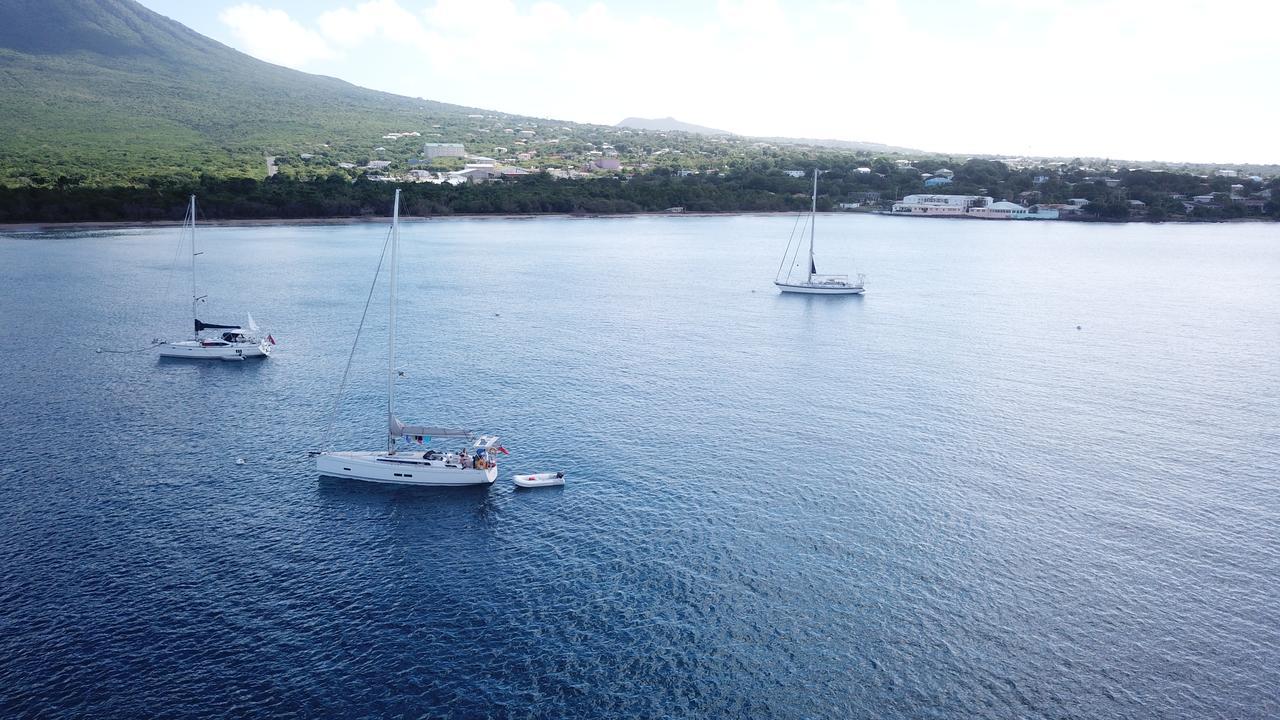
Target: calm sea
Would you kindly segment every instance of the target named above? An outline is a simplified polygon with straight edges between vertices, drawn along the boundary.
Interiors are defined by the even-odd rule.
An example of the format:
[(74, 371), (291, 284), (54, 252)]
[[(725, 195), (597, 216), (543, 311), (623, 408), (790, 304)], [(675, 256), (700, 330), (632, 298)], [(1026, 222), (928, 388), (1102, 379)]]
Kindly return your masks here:
[[(1275, 225), (1096, 225), (820, 216), (818, 269), (867, 273), (865, 298), (779, 296), (771, 284), (794, 217), (703, 217), (406, 222), (402, 245), (399, 408), (402, 418), (500, 433), (510, 453), (494, 487), (475, 490), (396, 489), (317, 479), (308, 449), (379, 449), (385, 417), (385, 295), (379, 286), (330, 439), (323, 434), (385, 235), (385, 225), (203, 228), (199, 275), (203, 321), (240, 322), (246, 310), (280, 343), (266, 362), (200, 364), (94, 350), (136, 348), (189, 330), (190, 275), (171, 228), (0, 236), (0, 378), (0, 708), (7, 717), (219, 717), (1264, 718), (1280, 716), (1280, 232)], [(565, 489), (516, 492), (512, 472), (565, 470)]]

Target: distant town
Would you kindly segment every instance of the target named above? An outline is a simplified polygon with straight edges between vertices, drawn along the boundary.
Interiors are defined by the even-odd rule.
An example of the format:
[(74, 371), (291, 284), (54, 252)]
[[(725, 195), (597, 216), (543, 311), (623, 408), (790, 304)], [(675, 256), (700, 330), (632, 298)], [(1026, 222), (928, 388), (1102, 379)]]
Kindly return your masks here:
[(109, 158), (83, 158), (58, 174), (37, 164), (10, 167), (8, 186), (0, 182), (0, 222), (152, 221), (180, 219), (188, 194), (198, 194), (209, 218), (236, 219), (363, 217), (385, 213), (386, 184), (403, 186), (405, 214), (578, 214), (791, 212), (809, 208), (812, 170), (823, 170), (817, 202), (820, 211), (879, 213), (912, 218), (942, 217), (999, 220), (1191, 222), (1280, 218), (1280, 166), (1201, 166), (1170, 163), (1135, 164), (1084, 158), (976, 157), (848, 147), (680, 131), (548, 122), (508, 115), (476, 113), (442, 117), (417, 127), (394, 127), (320, 142), (303, 138), (271, 147), (250, 165), (139, 172)]
[[(1269, 216), (1279, 209), (1274, 201), (1277, 175), (1250, 174), (1240, 168), (1220, 167), (1193, 172), (1168, 168), (1020, 158), (889, 158), (812, 148), (813, 161), (821, 161), (839, 182), (832, 186), (824, 180), (824, 210), (875, 212), (914, 217), (959, 217), (992, 220), (1214, 220)], [(733, 155), (688, 149), (689, 137), (719, 146), (741, 145), (740, 149), (773, 161), (796, 161), (797, 167), (774, 167), (774, 174), (799, 180), (812, 173), (796, 159), (797, 149), (733, 136), (703, 137), (675, 131), (649, 131), (620, 127), (599, 130), (617, 139), (591, 141), (573, 127), (542, 127), (530, 122), (482, 126), (505, 118), (471, 114), (470, 138), (489, 133), (508, 141), (482, 140), (476, 153), (468, 143), (428, 140), (410, 157), (380, 144), (365, 163), (337, 162), (331, 165), (355, 181), (434, 184), (452, 186), (510, 181), (537, 174), (556, 180), (617, 179), (630, 181), (638, 174), (659, 174), (676, 178), (722, 178), (743, 170), (740, 163), (722, 162)], [(424, 137), (420, 131), (395, 131), (380, 138), (394, 143)], [(322, 166), (328, 161), (321, 153), (300, 153), (297, 160)], [(870, 160), (867, 165), (849, 165), (850, 157)], [(756, 173), (768, 165), (757, 161), (749, 170)], [(966, 174), (976, 163), (983, 172)], [(955, 162), (959, 171), (939, 164)]]

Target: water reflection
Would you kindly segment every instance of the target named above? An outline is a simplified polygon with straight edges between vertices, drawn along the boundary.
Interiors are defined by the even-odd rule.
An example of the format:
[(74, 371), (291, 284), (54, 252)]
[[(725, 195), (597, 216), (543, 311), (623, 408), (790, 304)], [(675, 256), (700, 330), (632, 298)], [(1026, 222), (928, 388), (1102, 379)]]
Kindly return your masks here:
[(451, 525), (456, 525), (459, 518), (468, 518), (475, 522), (484, 522), (490, 519), (495, 510), (491, 485), (451, 487), (434, 487), (406, 486), (366, 482), (352, 479), (320, 476), (317, 485), (317, 493), (326, 506), (342, 505), (346, 508), (357, 508), (404, 517), (427, 519), (435, 518), (446, 521)]

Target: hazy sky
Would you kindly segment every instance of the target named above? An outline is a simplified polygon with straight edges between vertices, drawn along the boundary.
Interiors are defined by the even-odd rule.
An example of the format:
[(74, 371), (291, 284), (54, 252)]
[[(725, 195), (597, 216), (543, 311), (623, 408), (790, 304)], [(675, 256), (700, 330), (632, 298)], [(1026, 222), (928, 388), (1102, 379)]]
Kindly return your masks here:
[(631, 116), (665, 116), (745, 134), (865, 140), (954, 153), (1032, 154), (1237, 163), (1280, 163), (1280, 3), (1267, 0), (852, 0), (819, 1), (757, 0), (609, 2), (577, 0), (142, 0), (143, 4), (225, 43), (264, 60), (386, 91), (519, 114), (606, 124)]

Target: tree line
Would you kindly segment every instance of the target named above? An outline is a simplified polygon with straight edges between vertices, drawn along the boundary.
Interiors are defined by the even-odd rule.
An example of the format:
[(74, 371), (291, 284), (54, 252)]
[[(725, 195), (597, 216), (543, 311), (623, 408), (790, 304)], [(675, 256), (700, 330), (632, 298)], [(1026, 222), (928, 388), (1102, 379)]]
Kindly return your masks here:
[(921, 174), (944, 168), (948, 158), (918, 160), (909, 168), (884, 158), (865, 160), (828, 155), (824, 157), (761, 157), (721, 171), (687, 175), (662, 167), (640, 174), (561, 180), (537, 173), (481, 184), (387, 183), (338, 173), (307, 179), (281, 175), (263, 180), (209, 176), (149, 176), (127, 186), (106, 187), (58, 181), (46, 186), (0, 187), (0, 223), (180, 220), (190, 194), (198, 195), (203, 214), (210, 219), (331, 218), (386, 215), (392, 188), (401, 187), (405, 213), (413, 215), (491, 214), (619, 214), (661, 211), (678, 206), (689, 212), (781, 212), (808, 209), (812, 179), (791, 177), (780, 170), (824, 166), (818, 201), (819, 210), (830, 210), (838, 203), (855, 197), (885, 207), (904, 195), (918, 193), (987, 195), (1028, 204), (1062, 202), (1074, 197), (1090, 200), (1086, 210), (1099, 219), (1122, 220), (1130, 217), (1130, 200), (1144, 201), (1148, 220), (1186, 217), (1180, 196), (1214, 193), (1224, 201), (1195, 209), (1191, 219), (1227, 219), (1260, 212), (1280, 220), (1280, 199), (1251, 210), (1229, 200), (1233, 182), (1251, 194), (1267, 187), (1280, 190), (1280, 179), (1267, 184), (1170, 172), (1124, 171), (1109, 185), (1083, 170), (1013, 169), (995, 160), (973, 159), (953, 165), (954, 180), (947, 186), (925, 188)]
[(533, 175), (496, 182), (452, 186), (427, 183), (388, 183), (359, 178), (353, 182), (337, 176), (311, 181), (281, 178), (262, 180), (203, 177), (194, 182), (174, 182), (162, 178), (138, 187), (51, 187), (0, 188), (0, 223), (181, 220), (189, 194), (197, 195), (203, 215), (211, 219), (328, 218), (387, 215), (393, 188), (401, 187), (403, 212), (410, 215), (495, 214), (603, 214), (653, 212), (681, 206), (689, 212), (788, 211), (807, 208), (808, 196), (776, 191), (749, 182), (747, 178), (685, 178), (651, 175), (623, 178), (556, 180), (544, 175)]

